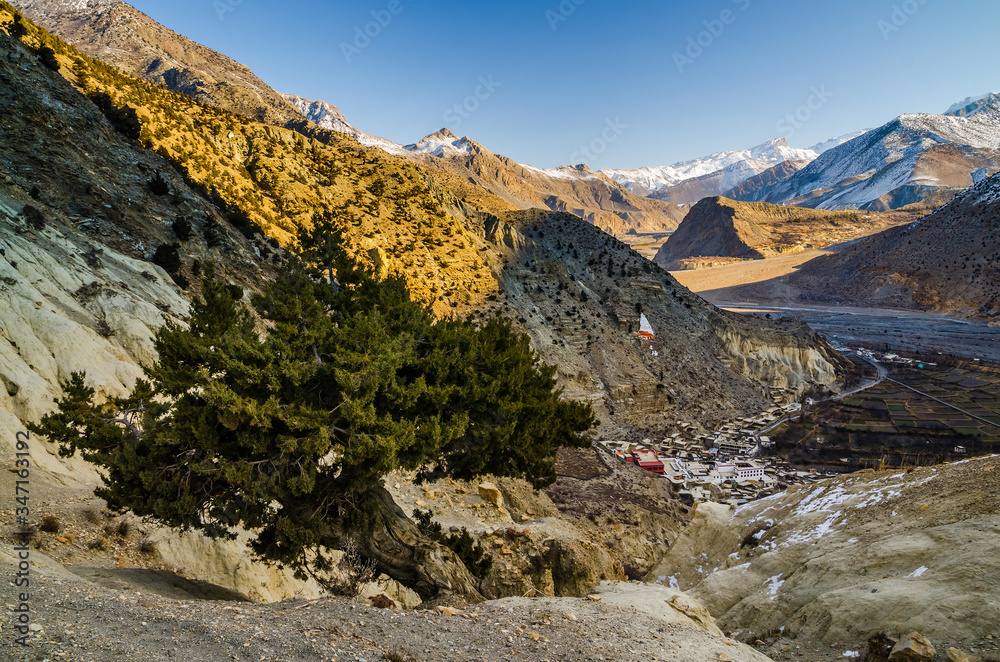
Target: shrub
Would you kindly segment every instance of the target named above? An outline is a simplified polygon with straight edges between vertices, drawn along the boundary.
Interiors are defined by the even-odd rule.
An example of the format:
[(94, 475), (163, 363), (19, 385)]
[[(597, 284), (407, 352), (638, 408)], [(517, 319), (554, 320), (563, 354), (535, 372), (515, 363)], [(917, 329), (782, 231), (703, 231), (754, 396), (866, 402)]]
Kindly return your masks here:
[(45, 515), (42, 519), (39, 529), (45, 532), (54, 534), (59, 532), (62, 528), (58, 517), (51, 515)]
[(358, 596), (363, 585), (373, 580), (376, 573), (376, 566), (374, 561), (363, 558), (360, 552), (357, 542), (349, 537), (343, 544), (341, 548), (343, 555), (337, 565), (335, 576), (331, 579), (323, 582), (326, 588), (336, 595), (352, 598)]
[(163, 244), (158, 247), (152, 258), (153, 263), (163, 268), (171, 277), (175, 277), (179, 272), (181, 267), (180, 248), (179, 244), (175, 243), (171, 244)]
[(60, 65), (54, 50), (48, 46), (43, 46), (38, 52), (42, 64), (54, 71), (59, 71)]
[(193, 227), (191, 223), (182, 217), (176, 220), (171, 224), (171, 228), (178, 240), (186, 242), (191, 239), (193, 232)]
[(45, 230), (46, 225), (46, 220), (44, 214), (37, 208), (31, 205), (25, 205), (22, 211), (22, 215), (31, 227), (37, 231)]
[(120, 108), (115, 106), (110, 96), (102, 91), (90, 95), (90, 99), (121, 134), (137, 141), (141, 134), (141, 124), (134, 108), (126, 105)]
[(159, 172), (157, 172), (152, 180), (148, 181), (148, 187), (153, 194), (160, 196), (167, 195), (170, 191), (169, 185)]

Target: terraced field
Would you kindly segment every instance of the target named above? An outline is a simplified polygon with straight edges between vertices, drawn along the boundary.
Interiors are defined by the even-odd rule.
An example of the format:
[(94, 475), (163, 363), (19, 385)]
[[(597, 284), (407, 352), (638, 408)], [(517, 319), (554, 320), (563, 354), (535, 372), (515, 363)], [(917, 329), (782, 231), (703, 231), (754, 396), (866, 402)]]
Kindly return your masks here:
[(1000, 368), (969, 362), (947, 367), (894, 367), (890, 381), (839, 402), (824, 402), (807, 411), (805, 420), (796, 419), (775, 431), (776, 452), (798, 466), (845, 472), (871, 467), (919, 466), (1000, 451)]

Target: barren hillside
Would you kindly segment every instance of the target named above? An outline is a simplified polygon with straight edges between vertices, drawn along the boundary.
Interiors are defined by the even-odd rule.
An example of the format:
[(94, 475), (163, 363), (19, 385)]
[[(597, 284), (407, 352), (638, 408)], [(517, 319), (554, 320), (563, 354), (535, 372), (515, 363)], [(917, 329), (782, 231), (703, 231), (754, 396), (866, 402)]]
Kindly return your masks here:
[(885, 228), (913, 221), (917, 215), (906, 212), (879, 213), (867, 212), (827, 212), (790, 206), (735, 201), (718, 197), (703, 200), (693, 208), (678, 229), (656, 255), (653, 261), (669, 270), (679, 270), (748, 259), (760, 259), (809, 251), (845, 242), (875, 233)]
[(790, 277), (790, 283), (804, 291), (848, 301), (858, 301), (873, 305), (941, 311), (993, 322), (1000, 316), (1000, 272), (996, 269), (1000, 255), (1000, 177), (994, 176), (969, 189), (935, 214), (919, 222), (885, 231), (839, 253), (806, 263), (800, 272)]

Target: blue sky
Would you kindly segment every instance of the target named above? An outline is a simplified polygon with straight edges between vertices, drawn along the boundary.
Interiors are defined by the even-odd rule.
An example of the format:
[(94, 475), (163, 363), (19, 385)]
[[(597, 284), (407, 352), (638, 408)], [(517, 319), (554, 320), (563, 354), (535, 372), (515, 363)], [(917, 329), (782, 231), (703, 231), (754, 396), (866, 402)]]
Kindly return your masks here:
[(963, 97), (1000, 90), (1000, 4), (994, 0), (842, 0), (818, 3), (786, 0), (633, 1), (553, 0), (492, 2), (404, 0), (325, 1), (205, 0), (130, 0), (132, 4), (166, 26), (241, 61), (275, 89), (335, 103), (357, 128), (405, 144), (446, 126), (516, 160), (545, 168), (586, 161), (593, 168), (664, 165), (722, 150), (750, 147), (784, 133), (792, 146), (805, 147), (839, 134), (879, 125), (904, 112), (941, 112)]

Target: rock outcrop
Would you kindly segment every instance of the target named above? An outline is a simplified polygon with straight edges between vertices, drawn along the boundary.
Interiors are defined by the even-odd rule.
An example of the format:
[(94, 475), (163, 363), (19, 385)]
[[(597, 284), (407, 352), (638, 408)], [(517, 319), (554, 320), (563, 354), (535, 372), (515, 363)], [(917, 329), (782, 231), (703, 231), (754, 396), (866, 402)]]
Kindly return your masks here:
[(933, 641), (947, 641), (966, 648), (990, 636), (1000, 617), (1000, 562), (992, 551), (1000, 541), (1000, 456), (892, 474), (864, 472), (801, 487), (734, 509), (716, 504), (699, 504), (689, 525), (649, 578), (683, 589), (706, 606), (725, 631), (760, 632), (783, 627), (810, 641), (855, 648), (878, 631), (900, 636), (917, 630)]

